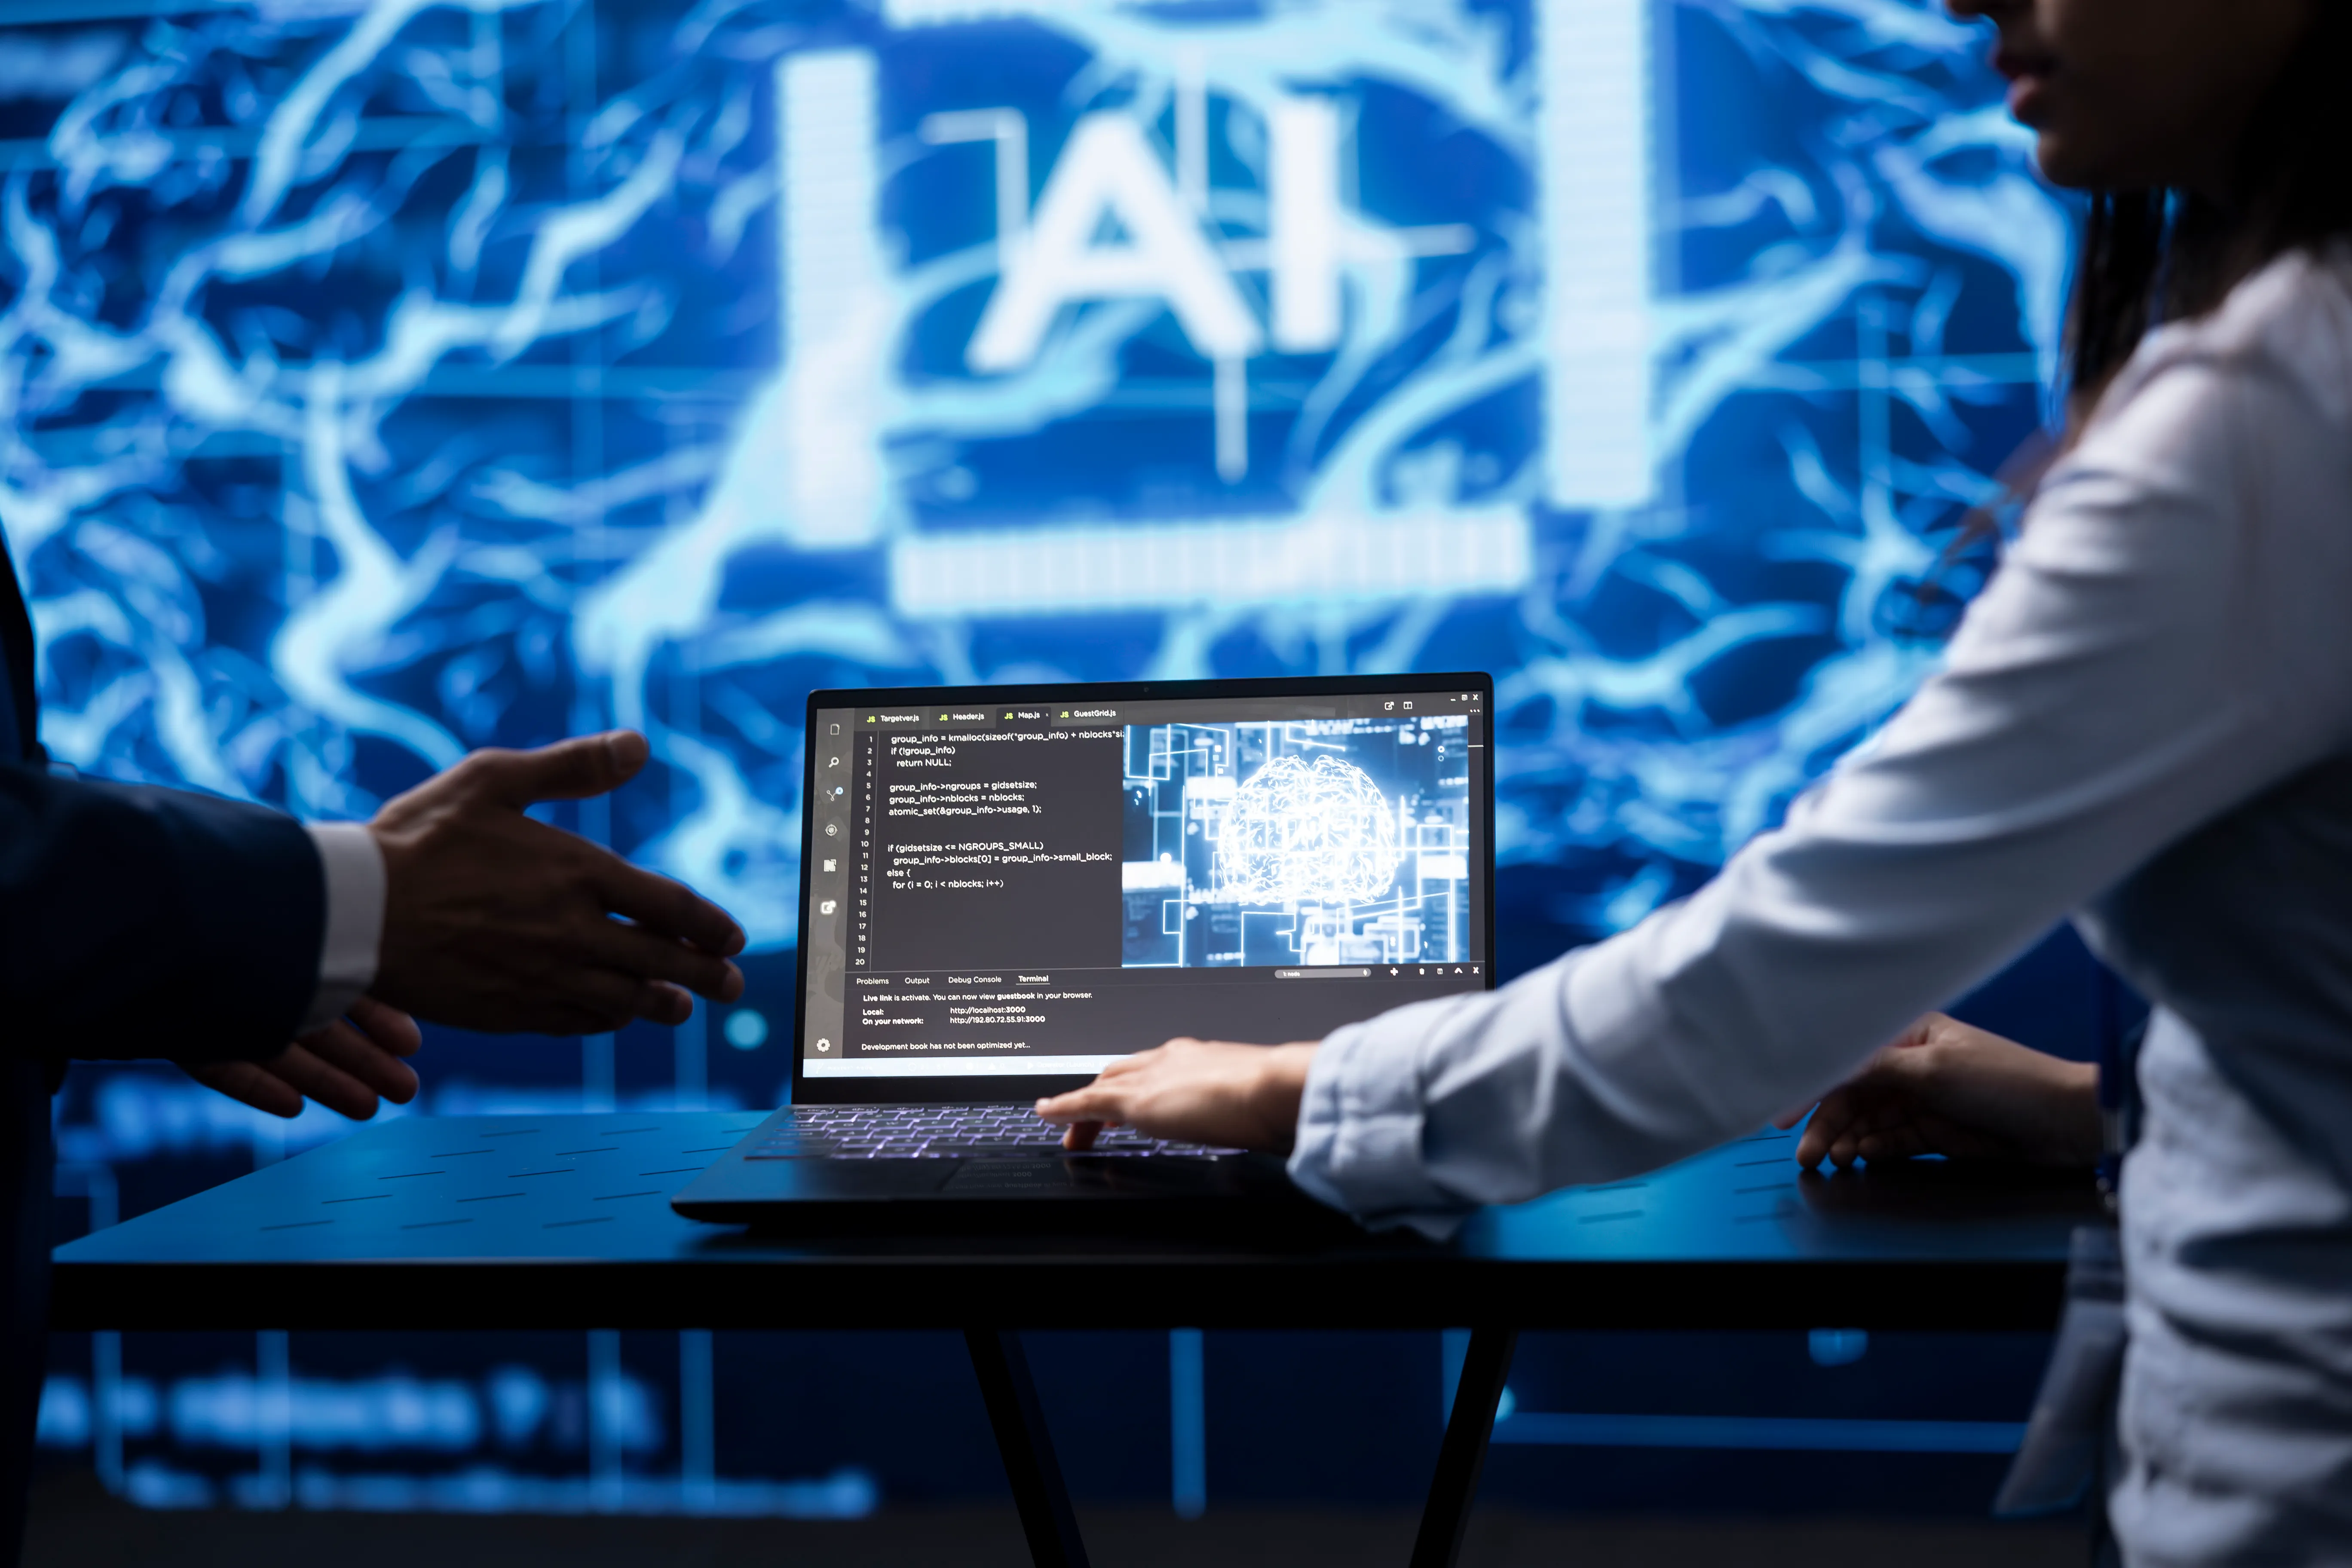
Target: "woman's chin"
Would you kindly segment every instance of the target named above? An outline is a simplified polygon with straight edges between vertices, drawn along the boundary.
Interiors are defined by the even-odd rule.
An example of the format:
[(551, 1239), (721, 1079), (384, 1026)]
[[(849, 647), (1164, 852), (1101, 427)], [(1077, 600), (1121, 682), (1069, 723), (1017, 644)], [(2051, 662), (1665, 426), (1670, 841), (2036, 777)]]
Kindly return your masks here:
[(2113, 183), (2098, 158), (2085, 155), (2074, 140), (2057, 129), (2044, 128), (2038, 132), (2034, 162), (2045, 182), (2064, 189), (2089, 190), (2110, 186)]
[(2148, 190), (2182, 183), (2185, 177), (2176, 166), (2179, 160), (2132, 147), (2116, 137), (2101, 135), (2095, 127), (2088, 135), (2068, 120), (2054, 120), (2036, 127), (2035, 163), (2045, 182), (2070, 190), (2118, 192)]

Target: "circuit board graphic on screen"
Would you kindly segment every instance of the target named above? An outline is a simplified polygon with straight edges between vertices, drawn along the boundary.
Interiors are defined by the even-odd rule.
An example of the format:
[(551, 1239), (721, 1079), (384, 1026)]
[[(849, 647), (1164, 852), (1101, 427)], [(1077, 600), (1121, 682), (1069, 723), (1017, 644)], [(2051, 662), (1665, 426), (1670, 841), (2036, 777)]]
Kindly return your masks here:
[(1465, 718), (1444, 714), (1422, 719), (1344, 719), (1252, 723), (1180, 723), (1127, 727), (1123, 860), (1123, 965), (1192, 967), (1460, 963), (1470, 957), (1470, 815)]

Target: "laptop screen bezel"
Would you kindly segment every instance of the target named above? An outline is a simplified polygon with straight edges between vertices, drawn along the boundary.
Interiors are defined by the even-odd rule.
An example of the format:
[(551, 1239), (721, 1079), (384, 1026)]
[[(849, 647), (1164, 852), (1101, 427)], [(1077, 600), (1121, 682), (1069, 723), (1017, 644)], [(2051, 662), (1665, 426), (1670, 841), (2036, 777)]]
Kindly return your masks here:
[[(1485, 989), (1495, 984), (1493, 683), (1486, 672), (1458, 671), (1426, 674), (1244, 679), (1144, 682), (1030, 684), (992, 686), (828, 689), (810, 691), (804, 710), (803, 735), (814, 734), (820, 710), (936, 703), (980, 707), (1050, 701), (1058, 704), (1364, 695), (1430, 692), (1475, 692), (1487, 718), (1488, 761), (1472, 803), (1476, 817), (1484, 910), (1479, 952)], [(808, 952), (805, 942), (796, 941), (794, 1004), (790, 1090), (793, 1104), (929, 1103), (1024, 1103), (1083, 1084), (1094, 1076), (1087, 1072), (977, 1078), (943, 1075), (939, 1079), (806, 1077), (803, 1047), (807, 1035)], [(816, 816), (804, 804), (814, 798), (816, 746), (804, 744), (800, 884), (795, 910), (806, 910)]]

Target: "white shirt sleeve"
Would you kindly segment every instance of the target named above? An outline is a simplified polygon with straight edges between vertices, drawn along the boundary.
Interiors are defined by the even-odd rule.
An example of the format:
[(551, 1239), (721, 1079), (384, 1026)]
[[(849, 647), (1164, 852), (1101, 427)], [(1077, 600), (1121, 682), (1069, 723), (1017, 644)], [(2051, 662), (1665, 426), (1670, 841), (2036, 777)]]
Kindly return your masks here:
[(1835, 1084), (1911, 1019), (1991, 975), (2053, 924), (2187, 832), (2347, 744), (2352, 725), (2352, 449), (2341, 405), (2346, 331), (2325, 355), (2294, 346), (2316, 328), (2167, 333), (2042, 489), (2016, 545), (1953, 639), (1945, 666), (1885, 728), (1689, 899), (1494, 993), (1418, 1004), (1333, 1033), (1314, 1058), (1302, 1107), (1293, 1177), (1325, 1201), (1371, 1217), (1408, 1217), (1634, 1174), (1738, 1135)]
[(364, 824), (306, 824), (320, 858), (324, 877), (326, 914), (320, 962), (318, 988), (298, 1032), (307, 1033), (338, 1018), (374, 983), (384, 913), (386, 878), (381, 852)]

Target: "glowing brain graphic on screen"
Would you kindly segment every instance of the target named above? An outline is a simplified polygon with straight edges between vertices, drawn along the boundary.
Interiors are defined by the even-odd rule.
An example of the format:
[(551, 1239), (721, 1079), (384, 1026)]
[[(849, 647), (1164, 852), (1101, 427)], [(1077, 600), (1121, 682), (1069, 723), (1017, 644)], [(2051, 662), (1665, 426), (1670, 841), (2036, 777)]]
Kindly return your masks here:
[(1361, 768), (1326, 754), (1310, 763), (1297, 755), (1276, 758), (1238, 789), (1226, 825), (1221, 861), (1229, 888), (1245, 902), (1308, 901), (1325, 903), (1360, 903), (1378, 898), (1391, 886), (1400, 862), (1390, 804)]

